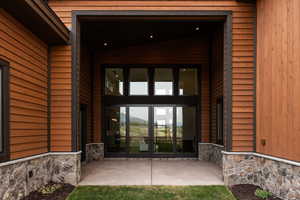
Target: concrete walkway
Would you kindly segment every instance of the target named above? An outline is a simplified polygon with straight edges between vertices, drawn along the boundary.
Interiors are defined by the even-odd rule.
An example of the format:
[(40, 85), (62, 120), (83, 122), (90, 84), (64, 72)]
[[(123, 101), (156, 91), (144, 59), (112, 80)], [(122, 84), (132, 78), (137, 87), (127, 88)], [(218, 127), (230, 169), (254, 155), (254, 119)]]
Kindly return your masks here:
[(82, 179), (79, 185), (223, 185), (221, 168), (211, 163), (202, 161), (192, 160), (120, 160), (103, 160), (105, 161), (93, 162), (82, 167)]

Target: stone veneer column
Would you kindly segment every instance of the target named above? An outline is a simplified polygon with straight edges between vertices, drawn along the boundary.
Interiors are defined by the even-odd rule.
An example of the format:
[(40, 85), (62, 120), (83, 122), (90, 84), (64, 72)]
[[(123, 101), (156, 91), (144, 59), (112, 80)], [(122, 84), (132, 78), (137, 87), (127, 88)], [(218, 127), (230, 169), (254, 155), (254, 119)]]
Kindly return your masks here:
[(291, 200), (300, 200), (300, 163), (274, 157), (264, 155), (256, 153), (247, 153), (227, 152), (223, 152), (223, 171), (224, 181), (225, 185), (246, 184), (252, 184), (257, 185), (271, 192), (275, 195), (281, 198)]
[(88, 143), (90, 144), (86, 144), (86, 162), (89, 163), (89, 162), (103, 160), (104, 158), (104, 144), (102, 143)]
[(53, 161), (52, 166), (52, 181), (55, 182), (61, 182), (68, 183), (73, 185), (77, 185), (79, 183), (81, 174), (81, 154), (80, 152), (78, 153), (72, 153), (74, 154), (67, 153), (61, 154), (63, 153), (52, 153), (52, 157)]
[(81, 168), (80, 163), (80, 152), (69, 152), (65, 153), (47, 153), (39, 155), (16, 160), (3, 163), (0, 163), (0, 200), (17, 200), (21, 199), (29, 194), (29, 193), (38, 189), (49, 183), (50, 181), (57, 182), (62, 182), (77, 185), (80, 179), (80, 172)]
[(212, 162), (222, 167), (222, 151), (224, 150), (224, 146), (211, 143), (198, 143), (198, 158), (199, 160), (208, 161)]

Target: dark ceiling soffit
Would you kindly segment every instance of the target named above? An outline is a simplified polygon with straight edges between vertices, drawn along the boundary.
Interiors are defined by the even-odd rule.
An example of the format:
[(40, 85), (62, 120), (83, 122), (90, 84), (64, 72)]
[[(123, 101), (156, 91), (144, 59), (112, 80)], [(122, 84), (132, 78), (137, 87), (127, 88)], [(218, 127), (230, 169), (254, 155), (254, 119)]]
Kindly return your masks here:
[(0, 0), (0, 6), (6, 10), (10, 14), (35, 34), (42, 40), (48, 44), (52, 45), (61, 44), (65, 44), (69, 43), (69, 35), (70, 31), (68, 29), (54, 12), (48, 5), (45, 1), (41, 0)]

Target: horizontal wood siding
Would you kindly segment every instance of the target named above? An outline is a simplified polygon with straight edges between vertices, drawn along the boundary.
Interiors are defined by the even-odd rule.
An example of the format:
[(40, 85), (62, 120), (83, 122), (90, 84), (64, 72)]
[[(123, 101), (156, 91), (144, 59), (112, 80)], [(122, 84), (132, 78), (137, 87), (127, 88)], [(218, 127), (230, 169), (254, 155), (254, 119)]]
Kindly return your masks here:
[[(96, 68), (101, 66), (101, 64), (149, 64), (201, 64), (202, 66), (201, 70), (202, 74), (202, 83), (201, 87), (202, 91), (202, 102), (201, 106), (202, 114), (201, 118), (202, 118), (201, 126), (202, 140), (204, 142), (208, 142), (209, 138), (209, 73), (209, 64), (208, 66), (209, 58), (209, 36), (204, 34), (196, 38), (189, 38), (185, 39), (173, 40), (162, 42), (147, 44), (143, 45), (131, 46), (125, 48), (108, 50), (108, 51), (96, 53), (95, 60)], [(97, 124), (102, 122), (98, 121), (95, 121)], [(100, 130), (94, 130), (97, 132), (101, 132)], [(99, 79), (99, 76), (95, 77), (95, 78)], [(98, 101), (93, 101), (97, 104)], [(95, 92), (101, 90), (94, 90)], [(97, 116), (101, 116), (98, 113)], [(99, 97), (98, 93), (96, 96)], [(180, 48), (176, 47), (180, 46)], [(97, 71), (97, 75), (99, 74)]]
[(47, 85), (48, 67), (48, 46), (39, 39), (16, 20), (2, 9), (0, 9), (0, 58), (9, 62), (10, 68), (10, 126), (9, 135), (10, 133), (10, 158), (11, 160), (47, 152), (48, 150), (48, 129), (47, 124), (48, 114), (47, 110), (48, 106), (47, 93), (48, 83)]
[(71, 88), (71, 46), (56, 46), (51, 48), (50, 58), (51, 58), (51, 115), (51, 151), (71, 151)]
[[(293, 160), (300, 161), (300, 89), (300, 19), (300, 0), (275, 0), (271, 1), (265, 0), (258, 0), (257, 8), (258, 10), (258, 25), (257, 68), (257, 151), (261, 153), (267, 154)], [(265, 145), (262, 144), (262, 140), (266, 141)]]
[(249, 3), (243, 3), (232, 0), (216, 0), (194, 1), (113, 1), (71, 0), (49, 0), (49, 4), (67, 26), (71, 28), (71, 12), (74, 10), (164, 10), (168, 11), (173, 10), (208, 10), (231, 11), (233, 12), (233, 67), (233, 107), (232, 111), (233, 117), (233, 129), (232, 146), (234, 151), (253, 151), (253, 137), (254, 131), (252, 122), (254, 113), (254, 82), (253, 78), (254, 60), (254, 26), (256, 11), (256, 5)]

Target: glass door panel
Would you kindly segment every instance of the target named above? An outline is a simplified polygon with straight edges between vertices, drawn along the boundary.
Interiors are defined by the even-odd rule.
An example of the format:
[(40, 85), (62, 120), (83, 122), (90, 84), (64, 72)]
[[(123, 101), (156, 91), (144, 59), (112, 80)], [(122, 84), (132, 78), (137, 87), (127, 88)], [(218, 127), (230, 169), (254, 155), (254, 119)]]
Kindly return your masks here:
[(173, 128), (173, 107), (154, 107), (154, 121), (153, 125), (154, 137), (154, 152), (157, 153), (173, 153), (173, 137), (174, 133)]
[(149, 135), (149, 107), (129, 107), (129, 153), (135, 154), (138, 153), (143, 153), (150, 152), (150, 140), (151, 142)]
[(194, 107), (176, 107), (176, 151), (179, 153), (195, 153), (196, 151), (196, 108)]
[(106, 114), (105, 112), (106, 118), (106, 147), (108, 152), (112, 152), (125, 153), (126, 151), (126, 107), (110, 107), (106, 109)]

